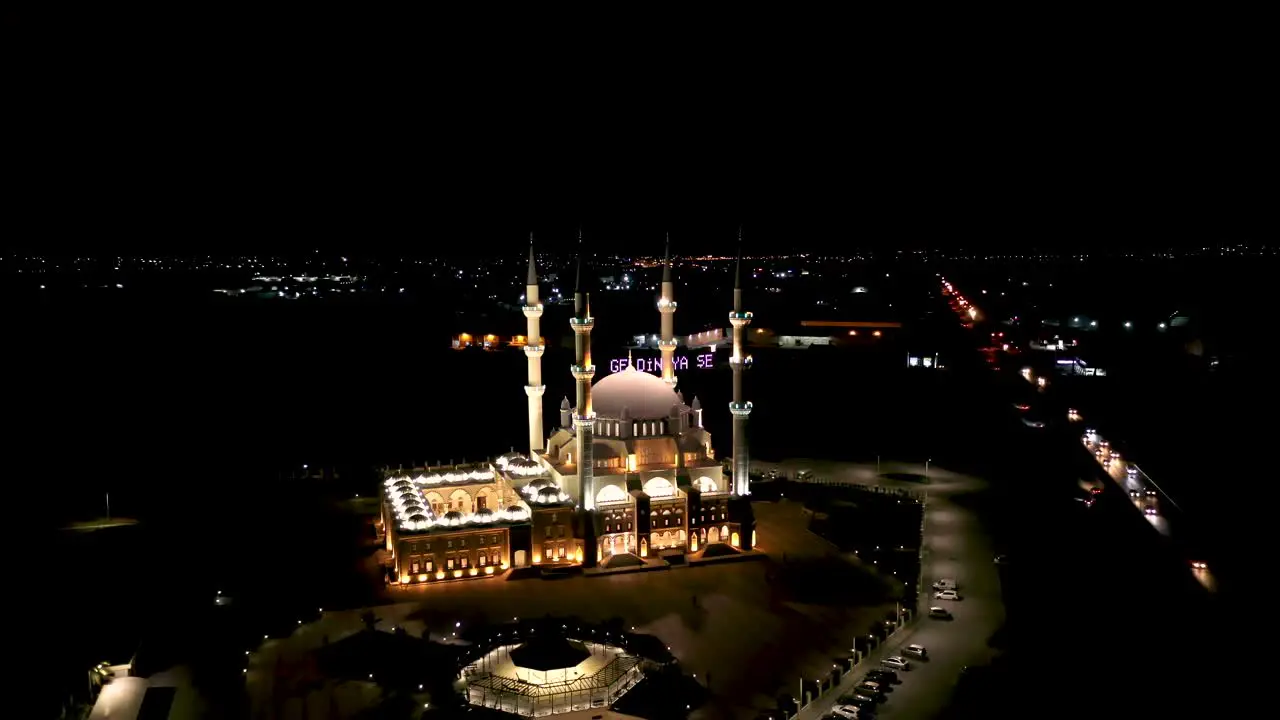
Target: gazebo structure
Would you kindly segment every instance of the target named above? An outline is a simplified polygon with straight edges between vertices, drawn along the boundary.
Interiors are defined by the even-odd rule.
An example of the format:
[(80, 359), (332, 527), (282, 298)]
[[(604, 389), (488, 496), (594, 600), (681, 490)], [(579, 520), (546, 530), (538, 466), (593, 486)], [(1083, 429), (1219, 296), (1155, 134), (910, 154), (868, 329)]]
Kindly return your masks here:
[(569, 639), (561, 636), (544, 636), (519, 644), (498, 646), (464, 671), (469, 700), (472, 704), (526, 716), (542, 716), (608, 706), (642, 679), (641, 658), (630, 654), (615, 646)]

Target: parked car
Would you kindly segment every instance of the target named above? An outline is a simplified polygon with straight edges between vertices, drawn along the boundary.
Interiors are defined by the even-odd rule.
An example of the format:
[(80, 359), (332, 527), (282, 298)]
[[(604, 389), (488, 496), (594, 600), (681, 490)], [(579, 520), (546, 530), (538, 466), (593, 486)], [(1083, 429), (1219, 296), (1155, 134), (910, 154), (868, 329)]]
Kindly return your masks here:
[(929, 618), (942, 619), (948, 620), (953, 619), (951, 612), (944, 607), (930, 607), (929, 612)]
[(944, 590), (935, 593), (933, 598), (937, 599), (953, 601), (958, 601), (963, 598), (954, 590)]
[(869, 680), (881, 683), (888, 689), (892, 689), (892, 685), (900, 682), (898, 675), (894, 670), (884, 669), (872, 669), (867, 672), (865, 677)]
[(911, 644), (904, 647), (901, 651), (903, 655), (915, 657), (922, 660), (928, 660), (928, 655), (927, 650), (924, 646), (916, 644)]
[(958, 587), (954, 579), (944, 578), (933, 583), (932, 587), (935, 591), (952, 590), (956, 590)]
[(896, 670), (906, 671), (910, 669), (910, 662), (901, 656), (892, 656), (882, 660), (881, 663), (882, 666)]
[(858, 708), (854, 706), (842, 705), (837, 705), (832, 708), (832, 715), (843, 720), (857, 720), (859, 716)]
[(876, 704), (876, 699), (855, 693), (847, 695), (841, 697), (838, 701), (839, 705), (851, 706), (862, 711), (874, 712)]
[(882, 702), (885, 698), (884, 693), (879, 684), (873, 681), (865, 681), (854, 687), (854, 694), (869, 698), (878, 702)]

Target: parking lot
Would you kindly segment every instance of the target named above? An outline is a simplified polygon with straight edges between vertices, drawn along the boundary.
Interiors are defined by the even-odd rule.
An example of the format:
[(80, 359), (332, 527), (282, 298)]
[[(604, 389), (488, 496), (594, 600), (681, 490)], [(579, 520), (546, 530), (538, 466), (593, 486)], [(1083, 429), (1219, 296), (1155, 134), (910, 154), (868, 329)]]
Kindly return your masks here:
[(925, 617), (900, 633), (873, 654), (835, 690), (830, 691), (802, 711), (799, 720), (817, 720), (830, 712), (839, 697), (849, 693), (882, 658), (898, 654), (901, 647), (912, 643), (926, 646), (930, 659), (922, 662), (909, 658), (911, 670), (899, 672), (900, 682), (887, 693), (887, 701), (880, 705), (876, 716), (887, 720), (933, 717), (945, 707), (964, 667), (984, 664), (993, 656), (987, 642), (1004, 621), (998, 574), (990, 539), (963, 498), (985, 491), (986, 483), (979, 478), (952, 473), (935, 465), (929, 468), (927, 483), (904, 478), (923, 478), (924, 466), (883, 463), (878, 474), (874, 465), (791, 460), (775, 464), (758, 463), (764, 470), (777, 469), (790, 474), (808, 468), (823, 478), (861, 484), (874, 484), (927, 492), (924, 571), (926, 586), (944, 577), (957, 580), (961, 601), (934, 600), (932, 590), (922, 597), (920, 610), (926, 613), (930, 605), (944, 606), (953, 613), (954, 620), (936, 620)]

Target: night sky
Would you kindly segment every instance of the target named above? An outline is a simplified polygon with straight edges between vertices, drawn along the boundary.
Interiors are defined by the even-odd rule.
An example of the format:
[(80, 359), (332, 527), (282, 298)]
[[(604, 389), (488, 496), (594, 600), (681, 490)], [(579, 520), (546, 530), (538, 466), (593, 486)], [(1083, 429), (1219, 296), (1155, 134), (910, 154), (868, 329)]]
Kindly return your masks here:
[(319, 247), (340, 251), (484, 254), (521, 245), (530, 230), (569, 245), (579, 223), (600, 244), (618, 248), (658, 244), (667, 230), (686, 251), (724, 251), (743, 222), (749, 240), (814, 251), (866, 247), (1036, 247), (1169, 246), (1258, 241), (1275, 233), (1261, 183), (1275, 147), (1266, 137), (1265, 95), (1252, 80), (1261, 58), (1247, 38), (1227, 38), (1225, 51), (1164, 34), (1153, 24), (1137, 37), (1116, 26), (1092, 39), (1030, 36), (998, 47), (974, 38), (958, 47), (867, 44), (865, 36), (781, 21), (774, 36), (727, 25), (715, 35), (699, 19), (679, 17), (646, 42), (644, 20), (582, 32), (566, 25), (546, 34), (512, 16), (488, 22), (432, 15), (412, 42), (363, 32), (361, 22), (339, 31), (331, 18), (43, 15), (17, 12), (6, 17), (6, 51), (14, 76), (5, 167), (8, 236), (14, 247), (41, 252), (287, 252)]

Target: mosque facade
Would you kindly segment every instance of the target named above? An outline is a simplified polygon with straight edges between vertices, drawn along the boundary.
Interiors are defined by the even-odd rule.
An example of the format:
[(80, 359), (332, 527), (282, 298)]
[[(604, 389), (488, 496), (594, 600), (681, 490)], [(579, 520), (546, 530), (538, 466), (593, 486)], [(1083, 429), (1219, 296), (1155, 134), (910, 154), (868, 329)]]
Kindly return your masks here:
[(727, 475), (703, 426), (703, 408), (696, 397), (687, 403), (678, 389), (673, 360), (675, 298), (668, 250), (657, 308), (661, 319), (661, 375), (628, 368), (595, 381), (591, 350), (592, 317), (589, 294), (582, 289), (580, 256), (575, 286), (573, 315), (575, 402), (561, 401), (558, 427), (543, 433), (542, 337), (538, 279), (531, 245), (526, 285), (527, 361), (528, 452), (509, 452), (490, 461), (463, 466), (386, 469), (381, 491), (381, 513), (377, 525), (385, 543), (388, 581), (396, 585), (496, 576), (514, 567), (573, 568), (616, 568), (648, 564), (669, 556), (705, 553), (712, 547), (730, 553), (752, 550), (756, 540), (749, 498), (746, 423), (752, 405), (742, 399), (743, 333), (752, 315), (742, 310), (740, 272), (736, 273), (733, 309), (728, 316), (733, 326), (733, 438), (732, 471)]

